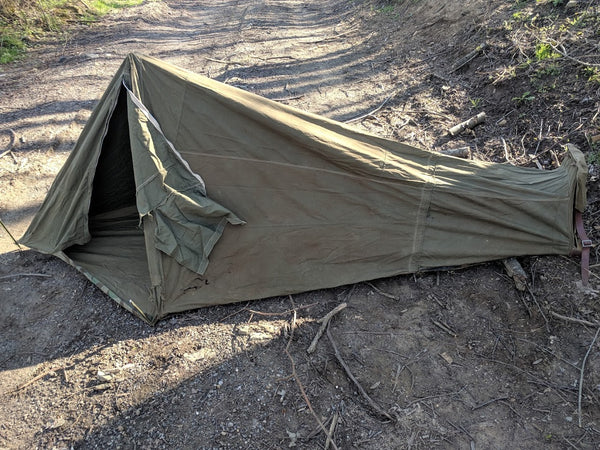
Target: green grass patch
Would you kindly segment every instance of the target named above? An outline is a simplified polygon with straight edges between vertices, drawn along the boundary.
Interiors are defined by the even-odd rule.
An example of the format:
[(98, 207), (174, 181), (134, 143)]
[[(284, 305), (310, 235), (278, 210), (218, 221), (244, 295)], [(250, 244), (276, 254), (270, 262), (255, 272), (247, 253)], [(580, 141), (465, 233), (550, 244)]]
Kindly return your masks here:
[(591, 83), (595, 83), (600, 84), (600, 68), (595, 67), (591, 66), (587, 66), (582, 68), (582, 72), (587, 81)]
[(24, 54), (28, 43), (40, 38), (49, 33), (57, 33), (64, 32), (72, 22), (86, 23), (94, 21), (103, 15), (115, 9), (124, 8), (141, 4), (145, 0), (0, 0), (0, 64), (4, 64), (14, 61)]
[(125, 8), (142, 4), (144, 0), (94, 0), (88, 3), (91, 7), (94, 10), (100, 15), (105, 14), (115, 9)]
[(13, 34), (7, 33), (3, 33), (0, 36), (0, 64), (5, 64), (9, 62), (13, 61), (18, 58), (21, 53), (25, 50), (25, 45), (21, 36)]
[(546, 43), (536, 43), (535, 54), (537, 61), (542, 61), (546, 60), (559, 58), (561, 55), (555, 51), (550, 44)]

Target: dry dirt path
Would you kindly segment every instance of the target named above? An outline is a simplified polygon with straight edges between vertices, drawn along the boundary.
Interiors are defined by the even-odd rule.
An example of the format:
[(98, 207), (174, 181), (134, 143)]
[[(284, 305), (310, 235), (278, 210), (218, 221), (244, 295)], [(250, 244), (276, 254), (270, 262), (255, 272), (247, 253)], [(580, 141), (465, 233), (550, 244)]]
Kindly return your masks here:
[[(596, 329), (548, 317), (549, 308), (574, 315), (593, 312), (597, 302), (593, 293), (577, 291), (577, 265), (559, 258), (530, 258), (525, 267), (535, 276), (535, 299), (517, 292), (498, 264), (492, 263), (465, 270), (402, 277), (254, 303), (211, 308), (174, 316), (150, 328), (117, 306), (77, 272), (56, 259), (29, 251), (17, 252), (7, 235), (0, 229), (0, 448), (230, 448), (234, 449), (325, 448), (326, 440), (306, 402), (333, 435), (337, 448), (597, 448), (600, 441), (599, 385), (600, 357), (595, 350), (588, 356), (581, 414), (583, 428), (578, 427), (578, 386), (581, 365)], [(490, 14), (487, 2), (473, 1), (440, 8), (434, 1), (414, 2), (416, 10), (401, 9), (403, 24), (391, 30), (379, 29), (371, 2), (271, 0), (159, 1), (116, 13), (95, 24), (34, 48), (26, 59), (0, 73), (0, 125), (14, 130), (20, 141), (14, 156), (0, 159), (0, 218), (20, 237), (112, 75), (128, 52), (147, 53), (216, 79), (307, 110), (344, 120), (373, 109), (393, 92), (403, 91), (397, 115), (356, 125), (392, 137), (397, 129), (411, 142), (426, 143), (441, 135), (439, 121), (451, 122), (456, 118), (447, 110), (423, 127), (404, 118), (399, 112), (424, 110), (435, 88), (426, 66), (442, 54), (439, 47)], [(317, 320), (345, 299), (349, 305), (332, 323), (331, 332), (346, 363), (373, 400), (395, 420), (383, 419), (359, 393), (335, 358), (328, 337), (322, 337), (315, 355), (305, 353), (318, 327)], [(286, 353), (287, 345), (304, 395), (291, 377), (293, 367)], [(37, 276), (6, 276), (25, 272)]]

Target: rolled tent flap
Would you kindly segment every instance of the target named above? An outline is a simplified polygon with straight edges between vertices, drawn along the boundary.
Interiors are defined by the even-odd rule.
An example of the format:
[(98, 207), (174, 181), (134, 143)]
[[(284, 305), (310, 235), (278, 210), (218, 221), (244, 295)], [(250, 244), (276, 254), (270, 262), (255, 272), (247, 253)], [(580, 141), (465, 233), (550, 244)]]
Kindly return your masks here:
[(560, 168), (548, 171), (466, 160), (444, 156), (360, 132), (337, 122), (286, 106), (200, 76), (152, 58), (129, 55), (90, 118), (78, 142), (21, 242), (40, 251), (54, 254), (74, 265), (119, 303), (151, 323), (168, 314), (198, 307), (288, 294), (435, 268), (476, 263), (513, 256), (569, 253), (575, 244), (573, 209), (584, 210), (587, 168), (581, 151), (570, 145)]

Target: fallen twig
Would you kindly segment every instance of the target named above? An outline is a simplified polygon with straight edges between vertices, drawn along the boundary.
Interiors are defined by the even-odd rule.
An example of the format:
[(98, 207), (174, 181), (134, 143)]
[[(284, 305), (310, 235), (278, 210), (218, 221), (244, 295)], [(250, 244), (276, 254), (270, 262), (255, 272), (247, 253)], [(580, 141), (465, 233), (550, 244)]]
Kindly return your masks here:
[(367, 282), (366, 284), (371, 287), (374, 291), (383, 296), (394, 300), (400, 300), (400, 298), (398, 297), (388, 293), (378, 288), (371, 283)]
[(482, 51), (487, 47), (487, 43), (482, 43), (473, 50), (463, 57), (454, 63), (450, 72), (451, 73), (459, 69), (471, 61)]
[(453, 337), (457, 337), (457, 333), (455, 332), (446, 325), (438, 321), (434, 320), (433, 319), (432, 323), (442, 330), (447, 333)]
[(418, 403), (422, 401), (437, 398), (447, 397), (459, 394), (460, 393), (464, 390), (466, 386), (463, 386), (460, 390), (452, 392), (439, 394), (432, 395), (423, 397), (419, 397), (414, 400), (413, 400), (405, 405), (405, 408), (408, 408), (414, 404)]
[[(289, 351), (290, 346), (292, 341), (296, 322), (296, 312), (294, 309), (293, 313), (292, 322), (290, 329), (290, 336), (287, 344), (284, 350), (290, 361), (292, 369), (292, 376), (297, 385), (304, 400), (311, 413), (315, 419), (321, 430), (329, 437), (328, 431), (314, 410), (311, 403), (299, 378), (297, 374), (295, 366), (295, 362)], [(338, 447), (332, 439), (331, 444), (334, 450), (338, 450)]]
[(600, 64), (588, 63), (579, 59), (572, 57), (566, 53), (566, 50), (562, 44), (559, 44), (561, 48), (562, 49), (560, 49), (550, 41), (543, 41), (543, 42), (548, 44), (558, 53), (562, 56), (572, 61), (584, 66), (595, 67), (600, 67)]
[(339, 416), (337, 411), (336, 411), (333, 416), (326, 441), (325, 446), (325, 450), (328, 450), (329, 446), (333, 442), (333, 438), (338, 421)]
[(578, 390), (578, 424), (581, 429), (582, 426), (582, 396), (584, 376), (585, 366), (589, 355), (597, 339), (600, 332), (600, 326), (596, 332), (594, 337), (585, 355), (581, 366), (579, 383)]
[(553, 317), (570, 322), (574, 323), (578, 323), (583, 325), (597, 327), (595, 326), (600, 326), (600, 324), (596, 322), (587, 321), (587, 320), (570, 317), (562, 315), (553, 311), (549, 312)]
[(246, 64), (245, 63), (236, 61), (228, 61), (214, 58), (208, 57), (204, 57), (204, 59), (210, 61), (219, 63), (227, 65), (231, 64), (240, 65), (242, 66)]
[(0, 280), (5, 280), (14, 278), (19, 277), (29, 277), (27, 276), (36, 277), (43, 277), (47, 278), (51, 277), (51, 275), (39, 273), (17, 273), (8, 275), (2, 276), (0, 276)]
[(528, 313), (529, 318), (532, 318), (533, 316), (532, 312), (527, 303), (525, 299), (526, 295), (523, 293), (520, 295), (519, 296), (522, 302)]
[(488, 405), (498, 401), (506, 400), (510, 397), (506, 396), (501, 397), (495, 398), (494, 398), (479, 404), (480, 405), (473, 406), (471, 410), (474, 411), (478, 409), (482, 408)]
[(8, 133), (10, 136), (9, 138), (10, 140), (5, 150), (1, 153), (0, 154), (0, 158), (1, 158), (12, 151), (14, 144), (16, 140), (16, 134), (13, 129), (8, 129)]
[(321, 325), (314, 338), (307, 350), (307, 353), (313, 353), (316, 349), (317, 344), (320, 338), (324, 333), (327, 327), (329, 322), (333, 316), (347, 307), (347, 303), (346, 302), (352, 294), (356, 286), (353, 286), (346, 297), (346, 301), (337, 306), (331, 311), (319, 320), (318, 321)]
[(528, 284), (526, 284), (526, 286), (527, 290), (534, 301), (537, 307), (545, 322), (547, 332), (548, 331), (550, 331), (549, 322), (540, 305), (535, 295), (532, 290)]
[(65, 369), (64, 365), (63, 367), (58, 367), (51, 369), (49, 369), (41, 373), (34, 377), (30, 380), (18, 386), (18, 387), (11, 391), (8, 393), (12, 393), (20, 391), (31, 385), (37, 381), (45, 377), (46, 376), (56, 372), (60, 370), (64, 370)]
[(344, 123), (350, 123), (358, 121), (370, 116), (371, 116), (376, 113), (384, 107), (386, 103), (396, 95), (396, 92), (394, 92), (385, 99), (378, 107), (371, 111), (356, 117), (344, 121)]
[(507, 162), (511, 163), (510, 158), (508, 151), (508, 147), (504, 138), (502, 136), (501, 138), (503, 145), (503, 147), (505, 158)]
[(313, 303), (308, 305), (303, 306), (299, 306), (293, 309), (288, 310), (281, 312), (263, 312), (255, 310), (244, 308), (247, 311), (253, 314), (255, 314), (265, 316), (273, 316), (286, 315), (302, 309), (306, 309), (311, 307), (317, 305), (317, 303)]
[(471, 129), (485, 120), (486, 116), (486, 112), (481, 112), (475, 116), (454, 126), (449, 129), (449, 133), (453, 136), (458, 134), (467, 129)]
[(351, 371), (349, 367), (343, 359), (331, 334), (328, 322), (327, 329), (327, 335), (334, 350), (335, 355), (338, 361), (345, 371), (348, 376), (356, 386), (361, 394), (367, 401), (373, 410), (378, 414), (388, 419), (393, 422), (395, 422), (395, 419), (378, 405), (366, 392), (362, 386), (354, 376)]
[(270, 99), (270, 100), (278, 102), (282, 102), (287, 101), (299, 99), (304, 97), (303, 93), (299, 95), (286, 97), (278, 98), (274, 98)]

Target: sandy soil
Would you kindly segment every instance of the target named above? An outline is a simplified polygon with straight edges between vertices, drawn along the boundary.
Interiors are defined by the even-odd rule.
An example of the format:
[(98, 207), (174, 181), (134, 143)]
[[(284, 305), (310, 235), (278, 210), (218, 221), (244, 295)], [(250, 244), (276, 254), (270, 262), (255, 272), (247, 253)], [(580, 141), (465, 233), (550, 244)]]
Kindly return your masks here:
[[(409, 448), (600, 448), (600, 355), (594, 339), (600, 320), (597, 276), (593, 273), (590, 289), (581, 289), (578, 260), (560, 255), (519, 259), (530, 278), (527, 292), (519, 292), (499, 261), (460, 270), (404, 276), (294, 296), (204, 309), (170, 317), (151, 328), (118, 306), (76, 271), (56, 258), (26, 250), (18, 251), (5, 231), (0, 229), (0, 448), (200, 448), (204, 449), (355, 448), (384, 449)], [(596, 11), (586, 1), (570, 11), (551, 2), (523, 5), (475, 0), (461, 2), (397, 1), (202, 0), (154, 2), (113, 14), (91, 26), (82, 26), (34, 46), (24, 60), (0, 69), (0, 147), (9, 141), (8, 129), (14, 130), (18, 141), (12, 153), (0, 158), (0, 218), (17, 237), (24, 232), (92, 110), (125, 55), (134, 51), (156, 56), (212, 78), (297, 107), (344, 121), (366, 116), (353, 122), (357, 128), (436, 151), (468, 145), (477, 159), (552, 168), (562, 156), (564, 143), (573, 142), (592, 155), (594, 151), (586, 136), (599, 135), (599, 85), (584, 80), (579, 63), (569, 60), (558, 75), (542, 64), (523, 66), (523, 57), (536, 48), (529, 25), (514, 23), (515, 13), (552, 14), (553, 21)], [(590, 205), (585, 219), (592, 238), (598, 236), (597, 166), (590, 164)], [(344, 300), (349, 306), (335, 317), (313, 355), (306, 352), (319, 326), (317, 320)], [(486, 122), (472, 131), (450, 138), (447, 128), (481, 111), (488, 113)], [(598, 36), (584, 32), (578, 48), (597, 52)], [(340, 356), (373, 403), (360, 392), (334, 353), (334, 341)], [(486, 47), (459, 68), (456, 62), (485, 41)], [(319, 422), (333, 437), (329, 444)], [(593, 248), (592, 265), (599, 260)]]

